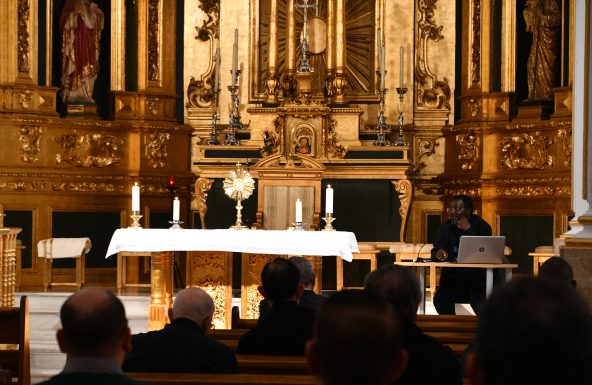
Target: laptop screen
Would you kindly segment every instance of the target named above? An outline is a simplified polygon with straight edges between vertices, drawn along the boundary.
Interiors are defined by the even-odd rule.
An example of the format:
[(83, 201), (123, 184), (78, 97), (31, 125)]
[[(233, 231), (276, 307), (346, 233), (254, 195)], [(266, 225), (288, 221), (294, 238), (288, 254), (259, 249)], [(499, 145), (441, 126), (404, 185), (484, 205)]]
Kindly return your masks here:
[(459, 263), (493, 263), (498, 264), (504, 262), (504, 258), (505, 236), (461, 236), (459, 246), (457, 261)]

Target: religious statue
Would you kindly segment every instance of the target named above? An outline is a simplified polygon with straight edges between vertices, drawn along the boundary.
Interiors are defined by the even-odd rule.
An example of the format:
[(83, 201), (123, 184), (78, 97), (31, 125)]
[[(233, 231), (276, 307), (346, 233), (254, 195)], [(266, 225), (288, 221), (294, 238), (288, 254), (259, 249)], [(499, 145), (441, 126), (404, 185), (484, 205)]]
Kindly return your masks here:
[(523, 13), (526, 24), (526, 30), (532, 33), (532, 44), (527, 66), (528, 86), (528, 101), (547, 100), (553, 100), (553, 95), (552, 88), (555, 87), (555, 78), (558, 68), (558, 57), (560, 46), (561, 11), (558, 0), (526, 0), (526, 6)]
[(101, 33), (104, 27), (104, 14), (95, 2), (88, 0), (66, 0), (63, 6), (60, 18), (60, 30), (62, 41), (61, 51), (62, 67), (61, 89), (63, 103), (83, 103), (94, 104), (93, 91), (99, 68), (99, 54), (100, 48), (99, 44)]

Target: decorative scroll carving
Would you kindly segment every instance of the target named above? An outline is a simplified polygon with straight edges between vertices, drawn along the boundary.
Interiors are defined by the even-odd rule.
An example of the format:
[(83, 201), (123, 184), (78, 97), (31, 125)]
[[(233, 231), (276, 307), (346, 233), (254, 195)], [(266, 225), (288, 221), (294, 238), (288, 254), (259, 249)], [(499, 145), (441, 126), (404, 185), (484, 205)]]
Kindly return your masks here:
[(157, 115), (161, 109), (162, 103), (162, 102), (159, 98), (155, 98), (149, 97), (150, 98), (146, 98), (146, 104), (148, 109), (152, 115)]
[(207, 203), (208, 192), (210, 191), (214, 179), (203, 178), (199, 177), (195, 184), (195, 195), (197, 203), (197, 210), (200, 216), (201, 228), (206, 230), (206, 224), (205, 220), (206, 216), (208, 210)]
[(64, 182), (52, 183), (50, 187), (52, 191), (61, 192), (120, 192), (124, 191), (123, 186), (112, 183), (96, 182)]
[(279, 117), (276, 117), (273, 122), (274, 127), (273, 131), (265, 130), (263, 140), (264, 143), (262, 148), (260, 148), (260, 154), (264, 157), (273, 155), (279, 152), (282, 147), (281, 144), (282, 140), (281, 121)]
[(473, 197), (477, 197), (481, 196), (481, 188), (480, 186), (482, 182), (480, 179), (468, 179), (461, 178), (457, 179), (447, 179), (445, 183), (443, 195), (451, 196), (464, 194)]
[(40, 139), (43, 132), (43, 128), (36, 126), (23, 126), (18, 130), (20, 131), (19, 138), (21, 156), (21, 160), (25, 162), (32, 163), (38, 160), (38, 155), (40, 151)]
[(327, 151), (332, 157), (342, 159), (344, 158), (348, 151), (346, 148), (338, 143), (337, 136), (335, 128), (337, 124), (336, 120), (330, 117), (328, 119), (327, 133), (326, 146)]
[(161, 168), (166, 165), (165, 161), (168, 156), (167, 149), (167, 145), (170, 139), (170, 133), (154, 132), (148, 134), (145, 139), (146, 139), (145, 154), (148, 161), (152, 168)]
[(474, 167), (478, 159), (479, 147), (480, 143), (478, 136), (471, 132), (469, 133), (462, 133), (456, 135), (456, 141), (459, 145), (460, 149), (460, 153), (458, 154), (458, 158), (461, 163), (461, 168), (464, 170), (472, 170)]
[(416, 149), (415, 156), (415, 160), (414, 164), (409, 167), (409, 172), (416, 173), (427, 166), (425, 162), (421, 161), (421, 157), (428, 157), (433, 154), (434, 154), (439, 143), (436, 142), (436, 138), (419, 138), (415, 137), (416, 142), (415, 149)]
[(500, 162), (502, 167), (512, 169), (538, 169), (543, 170), (548, 166), (552, 166), (553, 162), (553, 157), (548, 154), (548, 148), (554, 141), (543, 135), (537, 131), (534, 136), (525, 133), (519, 134), (515, 134), (509, 137), (504, 138), (499, 144), (502, 148), (502, 158)]
[(23, 73), (29, 73), (30, 69), (30, 58), (29, 53), (30, 47), (28, 27), (29, 22), (30, 10), (29, 0), (19, 0), (18, 3), (18, 44), (18, 72)]
[(472, 96), (468, 99), (468, 103), (467, 105), (472, 117), (475, 117), (480, 111), (482, 107), (482, 101), (481, 97), (476, 96)]
[(197, 33), (195, 39), (204, 42), (209, 42), (210, 46), (211, 57), (207, 71), (201, 75), (198, 81), (192, 75), (187, 90), (187, 99), (186, 108), (207, 108), (212, 106), (214, 95), (214, 75), (216, 70), (215, 65), (215, 56), (213, 52), (214, 41), (219, 38), (219, 21), (220, 11), (219, 0), (200, 0), (199, 7), (207, 16), (207, 20), (203, 21), (201, 26), (195, 26)]
[(148, 5), (148, 19), (149, 23), (148, 38), (148, 79), (151, 81), (156, 81), (160, 80), (160, 51), (159, 44), (160, 14), (159, 10), (160, 6), (160, 0), (149, 0)]
[(419, 19), (417, 24), (418, 34), (416, 43), (417, 61), (416, 71), (417, 85), (417, 106), (429, 109), (446, 109), (450, 110), (450, 102), (451, 92), (447, 77), (442, 80), (437, 80), (437, 75), (431, 72), (428, 60), (428, 41), (438, 42), (444, 38), (441, 32), (444, 26), (437, 26), (433, 19), (436, 6), (437, 0), (418, 0), (418, 13)]
[(406, 224), (413, 194), (413, 187), (412, 182), (406, 179), (401, 179), (403, 180), (391, 181), (395, 189), (399, 194), (400, 203), (399, 212), (401, 218), (400, 241), (405, 242)]
[(563, 161), (564, 166), (570, 166), (572, 162), (572, 128), (567, 126), (566, 128), (562, 128), (558, 130), (558, 137), (561, 141), (562, 145)]
[(216, 281), (209, 279), (201, 283), (201, 288), (207, 292), (213, 300), (216, 305), (215, 310), (212, 321), (214, 328), (220, 329), (229, 328), (226, 324), (226, 310), (227, 306), (226, 301), (226, 286), (225, 282), (217, 280)]
[(24, 109), (26, 110), (30, 108), (32, 100), (32, 92), (30, 91), (21, 91), (16, 94), (16, 100), (19, 105)]
[(43, 182), (16, 181), (15, 181), (0, 181), (0, 191), (44, 191), (46, 188), (46, 184)]
[(231, 307), (227, 302), (230, 296), (227, 292), (230, 288), (227, 289), (228, 282), (227, 281), (226, 269), (229, 267), (224, 265), (228, 263), (227, 258), (228, 253), (224, 252), (190, 252), (189, 257), (191, 262), (190, 281), (188, 285), (195, 287), (199, 287), (204, 290), (211, 296), (214, 301), (216, 309), (213, 318), (214, 328), (226, 328), (230, 327), (226, 323), (227, 316), (226, 309)]
[(571, 177), (556, 177), (530, 178), (519, 178), (499, 179), (495, 181), (498, 186), (496, 189), (497, 195), (508, 197), (518, 196), (527, 197), (569, 197), (571, 194)]
[(72, 134), (66, 134), (56, 138), (56, 142), (62, 146), (62, 154), (56, 154), (56, 162), (60, 164), (64, 162), (80, 167), (102, 167), (119, 164), (121, 157), (119, 153), (119, 149), (123, 144), (123, 140), (110, 135), (104, 135), (99, 133), (93, 134), (78, 134), (76, 131)]
[(473, 0), (473, 40), (472, 44), (471, 65), (471, 81), (474, 86), (478, 86), (480, 83), (480, 55), (481, 43), (480, 45), (481, 38), (480, 34), (481, 18), (481, 0)]

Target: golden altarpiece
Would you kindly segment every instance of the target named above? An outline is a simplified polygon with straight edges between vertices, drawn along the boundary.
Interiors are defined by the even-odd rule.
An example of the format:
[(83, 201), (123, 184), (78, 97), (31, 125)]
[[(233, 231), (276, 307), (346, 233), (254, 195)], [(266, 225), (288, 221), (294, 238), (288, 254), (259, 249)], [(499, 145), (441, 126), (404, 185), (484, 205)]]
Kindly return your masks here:
[[(457, 193), (473, 196), (477, 211), (493, 226), (495, 234), (505, 234), (523, 273), (530, 273), (529, 251), (556, 238), (567, 229), (570, 205), (573, 1), (555, 0), (559, 17), (556, 74), (550, 99), (533, 103), (526, 90), (531, 34), (526, 25), (524, 0), (476, 0), (451, 2), (440, 0), (270, 0), (236, 1), (114, 0), (97, 3), (104, 19), (93, 103), (64, 103), (60, 14), (68, 1), (9, 0), (0, 3), (1, 59), (0, 64), (0, 203), (4, 206), (6, 226), (21, 228), (26, 251), (22, 258), (21, 287), (40, 288), (43, 264), (37, 261), (35, 244), (43, 238), (93, 235), (93, 255), (87, 256), (87, 282), (115, 285), (115, 262), (103, 258), (112, 230), (129, 225), (131, 185), (138, 181), (142, 190), (143, 227), (167, 226), (173, 194), (182, 199), (181, 218), (189, 228), (228, 227), (234, 219), (234, 203), (223, 195), (222, 179), (241, 162), (257, 181), (256, 192), (245, 204), (245, 220), (250, 227), (280, 227), (288, 223), (293, 191), (304, 188), (312, 227), (320, 228), (326, 184), (335, 187), (335, 228), (355, 232), (359, 241), (386, 248), (396, 242), (427, 243), (444, 217), (445, 201)], [(230, 301), (233, 255), (218, 253), (190, 253), (181, 256), (182, 284), (205, 286), (219, 302)], [(253, 290), (265, 259), (244, 255), (242, 285)], [(146, 272), (146, 260), (128, 258), (127, 282)], [(255, 317), (256, 296), (242, 310)], [(56, 275), (73, 274), (71, 268), (56, 268)], [(230, 314), (218, 313), (218, 324), (223, 326)], [(302, 71), (303, 57), (312, 71)], [(286, 219), (278, 222), (279, 209)], [(232, 125), (238, 114), (240, 126)]]

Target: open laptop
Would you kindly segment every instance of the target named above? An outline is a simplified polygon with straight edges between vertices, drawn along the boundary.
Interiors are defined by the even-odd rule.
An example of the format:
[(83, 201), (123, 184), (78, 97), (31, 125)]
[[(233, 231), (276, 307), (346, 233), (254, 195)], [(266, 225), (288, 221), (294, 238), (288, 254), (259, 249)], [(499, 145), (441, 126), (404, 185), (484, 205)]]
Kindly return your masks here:
[(491, 263), (498, 264), (504, 262), (504, 258), (505, 236), (461, 236), (458, 251), (457, 263)]

